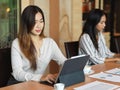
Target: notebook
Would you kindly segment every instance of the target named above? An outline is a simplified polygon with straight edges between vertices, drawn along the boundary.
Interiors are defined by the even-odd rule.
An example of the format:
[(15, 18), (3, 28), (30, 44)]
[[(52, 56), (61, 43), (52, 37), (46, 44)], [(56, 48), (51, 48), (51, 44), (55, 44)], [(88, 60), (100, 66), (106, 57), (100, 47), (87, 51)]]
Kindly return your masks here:
[(56, 83), (64, 83), (65, 85), (65, 87), (78, 83), (83, 82), (85, 79), (84, 71), (83, 70), (86, 64), (89, 59), (89, 55), (78, 55), (80, 56), (76, 56), (69, 58), (71, 59), (66, 60), (60, 70), (57, 78), (56, 79), (55, 83), (51, 84), (46, 81), (42, 82), (39, 83), (46, 84), (52, 86)]

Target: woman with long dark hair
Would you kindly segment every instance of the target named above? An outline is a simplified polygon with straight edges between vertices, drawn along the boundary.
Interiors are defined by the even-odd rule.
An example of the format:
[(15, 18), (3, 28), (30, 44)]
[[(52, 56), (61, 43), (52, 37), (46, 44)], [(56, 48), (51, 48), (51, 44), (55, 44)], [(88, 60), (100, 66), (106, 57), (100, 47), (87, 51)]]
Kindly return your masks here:
[(18, 37), (12, 42), (11, 52), (12, 64), (12, 70), (13, 70), (12, 74), (15, 79), (20, 82), (33, 80), (34, 81), (47, 81), (50, 83), (54, 82), (56, 77), (56, 76), (52, 74), (44, 75), (46, 69), (49, 64), (50, 61), (52, 60), (56, 61), (59, 65), (62, 65), (66, 59), (60, 50), (56, 43), (52, 38), (46, 37), (45, 37), (43, 32), (44, 30), (45, 24), (45, 20), (43, 12), (38, 6), (32, 5), (28, 5), (23, 11), (21, 17), (20, 28), (18, 33)]
[(103, 10), (98, 9), (94, 9), (90, 11), (85, 23), (83, 29), (82, 33), (80, 37), (79, 44), (79, 53), (82, 54), (86, 54), (90, 55), (90, 59), (88, 63), (88, 64), (92, 65), (90, 64), (98, 64), (110, 61), (119, 61), (120, 59), (120, 58), (116, 57), (120, 55), (118, 54), (116, 54), (110, 51), (106, 45), (104, 37), (102, 33), (106, 25), (105, 22), (106, 24), (106, 16)]

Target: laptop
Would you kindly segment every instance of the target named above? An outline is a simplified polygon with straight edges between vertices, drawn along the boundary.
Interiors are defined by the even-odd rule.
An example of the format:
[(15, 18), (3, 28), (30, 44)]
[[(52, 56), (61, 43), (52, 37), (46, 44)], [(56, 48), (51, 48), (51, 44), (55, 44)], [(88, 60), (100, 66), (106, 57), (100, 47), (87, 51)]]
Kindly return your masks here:
[(89, 59), (89, 55), (78, 55), (80, 56), (76, 56), (69, 58), (71, 59), (66, 60), (61, 68), (57, 77), (55, 83), (53, 83), (51, 84), (46, 81), (44, 81), (40, 82), (40, 83), (52, 86), (56, 83), (64, 83), (65, 85), (65, 87), (75, 84), (79, 83), (84, 81), (85, 79), (84, 71), (83, 70), (86, 64)]

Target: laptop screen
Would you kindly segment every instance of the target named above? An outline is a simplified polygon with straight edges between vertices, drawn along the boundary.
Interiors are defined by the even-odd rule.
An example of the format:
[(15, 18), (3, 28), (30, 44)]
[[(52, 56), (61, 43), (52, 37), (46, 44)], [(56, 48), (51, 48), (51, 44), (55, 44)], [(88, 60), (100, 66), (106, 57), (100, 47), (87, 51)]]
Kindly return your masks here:
[[(66, 86), (68, 86), (75, 83), (80, 82), (78, 81), (76, 82), (75, 80), (74, 82), (75, 78), (74, 76), (77, 76), (78, 80), (79, 80), (79, 79), (78, 75), (76, 74), (81, 74), (82, 76), (83, 77), (84, 77), (84, 73), (83, 70), (86, 64), (89, 59), (89, 55), (79, 55), (81, 56), (76, 56), (69, 59), (65, 61), (59, 72), (58, 76), (55, 83), (62, 82), (60, 83), (65, 83)], [(74, 78), (74, 79), (71, 83), (70, 81), (72, 81), (69, 79)]]
[(85, 78), (83, 68), (84, 70), (84, 68), (86, 64), (89, 59), (89, 55), (81, 55), (79, 56), (75, 56), (65, 61), (59, 72), (57, 77), (55, 83), (52, 83), (52, 84), (46, 81), (41, 81), (40, 83), (52, 86), (56, 83), (64, 83), (65, 85), (65, 87), (78, 83), (83, 82)]

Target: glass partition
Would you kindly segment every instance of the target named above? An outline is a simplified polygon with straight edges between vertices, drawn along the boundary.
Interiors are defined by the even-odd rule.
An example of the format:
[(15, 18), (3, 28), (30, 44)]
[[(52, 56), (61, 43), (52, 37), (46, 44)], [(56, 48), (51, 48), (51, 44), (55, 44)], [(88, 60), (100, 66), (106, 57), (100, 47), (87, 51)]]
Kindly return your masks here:
[(11, 46), (11, 44), (12, 40), (16, 37), (19, 23), (18, 24), (19, 20), (20, 6), (20, 0), (0, 0), (0, 48), (7, 48)]

